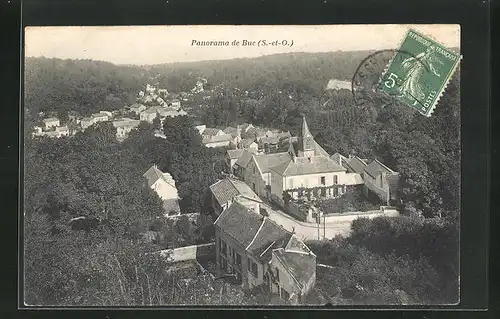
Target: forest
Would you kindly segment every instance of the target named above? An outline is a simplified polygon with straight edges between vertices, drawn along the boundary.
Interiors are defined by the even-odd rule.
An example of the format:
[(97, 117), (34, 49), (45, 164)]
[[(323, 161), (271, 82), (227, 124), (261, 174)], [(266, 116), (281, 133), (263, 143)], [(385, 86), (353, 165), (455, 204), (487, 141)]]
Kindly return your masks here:
[[(329, 78), (351, 81), (360, 61), (371, 52), (339, 52), (328, 53), (301, 53), (266, 56), (258, 58), (147, 66), (120, 66), (98, 61), (27, 58), (25, 70), (25, 128), (39, 111), (52, 111), (62, 115), (71, 110), (86, 115), (102, 110), (118, 109), (133, 103), (135, 94), (153, 79), (171, 92), (189, 91), (200, 75), (208, 80), (206, 88), (213, 91), (207, 106), (194, 115), (209, 127), (223, 127), (245, 122), (286, 130), (297, 135), (304, 114), (315, 139), (331, 154), (356, 155), (370, 160), (376, 158), (401, 174), (400, 210), (406, 217), (392, 221), (359, 221), (353, 225), (353, 235), (348, 238), (336, 238), (324, 244), (312, 243), (312, 248), (323, 262), (344, 269), (341, 275), (321, 274), (330, 279), (317, 286), (318, 295), (342, 302), (378, 303), (383, 302), (415, 303), (433, 301), (456, 302), (458, 244), (460, 193), (460, 94), (459, 71), (452, 79), (432, 116), (425, 117), (395, 100), (371, 91), (325, 90)], [(52, 139), (32, 139), (25, 135), (24, 156), (24, 194), (25, 300), (27, 304), (50, 305), (140, 305), (167, 303), (167, 292), (172, 279), (166, 274), (164, 261), (147, 254), (159, 246), (140, 242), (140, 234), (150, 228), (170, 235), (175, 232), (168, 223), (153, 223), (162, 213), (160, 200), (145, 183), (142, 174), (153, 164), (173, 175), (181, 198), (180, 206), (183, 213), (207, 213), (207, 187), (221, 177), (224, 149), (207, 149), (202, 144), (191, 117), (184, 116), (165, 121), (163, 130), (168, 139), (154, 138), (152, 126), (143, 124), (122, 143), (116, 141), (114, 127), (108, 123), (100, 123), (70, 138)], [(206, 298), (203, 303), (240, 303), (248, 298), (238, 292), (232, 294), (235, 298), (222, 294), (224, 287), (214, 283), (219, 291), (218, 298)], [(197, 238), (165, 239), (170, 246), (196, 242), (211, 235), (207, 232), (196, 234)], [(68, 221), (79, 216), (95, 222), (83, 229), (73, 229)], [(177, 302), (194, 303), (190, 294), (184, 289)], [(374, 73), (384, 67), (386, 56), (373, 64)], [(396, 269), (400, 277), (382, 277), (390, 267)], [(400, 279), (407, 273), (413, 276), (408, 284)], [(352, 264), (359, 265), (352, 275), (347, 272)], [(369, 269), (377, 270), (370, 276), (363, 275)], [(205, 279), (198, 278), (193, 283), (203, 283)], [(389, 294), (399, 289), (405, 293)]]

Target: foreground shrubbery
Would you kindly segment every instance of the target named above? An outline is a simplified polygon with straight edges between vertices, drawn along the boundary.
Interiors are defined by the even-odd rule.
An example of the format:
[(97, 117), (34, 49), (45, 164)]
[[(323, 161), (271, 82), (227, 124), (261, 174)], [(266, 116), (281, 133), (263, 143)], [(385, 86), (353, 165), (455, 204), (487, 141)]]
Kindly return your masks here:
[(338, 198), (319, 200), (317, 203), (320, 209), (327, 214), (336, 214), (348, 212), (375, 210), (379, 209), (381, 206), (374, 204), (366, 199), (366, 198), (362, 193), (360, 189), (354, 189), (346, 192), (345, 194)]
[(444, 220), (422, 220), (405, 217), (391, 218), (379, 217), (371, 220), (362, 218), (353, 222), (351, 238), (338, 237), (328, 241), (312, 241), (307, 243), (318, 257), (318, 262), (333, 266), (333, 269), (318, 267), (316, 292), (332, 303), (341, 303), (347, 300), (351, 303), (370, 304), (408, 304), (453, 303), (458, 301), (458, 228), (455, 223)]

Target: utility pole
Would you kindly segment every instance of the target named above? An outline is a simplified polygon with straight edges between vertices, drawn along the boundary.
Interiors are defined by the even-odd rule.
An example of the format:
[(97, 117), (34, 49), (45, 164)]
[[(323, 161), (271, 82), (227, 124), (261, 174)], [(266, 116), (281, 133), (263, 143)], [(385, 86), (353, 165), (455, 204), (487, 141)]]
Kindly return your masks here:
[(323, 215), (324, 219), (323, 217), (324, 223), (324, 239), (326, 239), (326, 217), (324, 212), (323, 211)]

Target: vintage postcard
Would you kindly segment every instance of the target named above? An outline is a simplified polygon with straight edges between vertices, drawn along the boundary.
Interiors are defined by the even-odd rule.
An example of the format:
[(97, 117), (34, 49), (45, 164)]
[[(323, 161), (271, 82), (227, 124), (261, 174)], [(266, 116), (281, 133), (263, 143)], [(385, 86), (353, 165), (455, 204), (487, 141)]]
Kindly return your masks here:
[(25, 27), (23, 97), (24, 134), (23, 299), (26, 306), (86, 307), (271, 306), (301, 307), (323, 305), (446, 305), (459, 303), (460, 139), (460, 25), (440, 25), (181, 26)]

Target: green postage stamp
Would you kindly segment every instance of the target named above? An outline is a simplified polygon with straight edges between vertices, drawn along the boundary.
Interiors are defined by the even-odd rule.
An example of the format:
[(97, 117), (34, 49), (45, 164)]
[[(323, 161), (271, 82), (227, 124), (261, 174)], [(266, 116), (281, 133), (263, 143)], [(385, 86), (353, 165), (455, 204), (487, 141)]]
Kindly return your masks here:
[(461, 58), (460, 54), (448, 49), (429, 38), (413, 30), (409, 30), (401, 45), (392, 59), (389, 63), (380, 80), (379, 89), (394, 97), (415, 109), (425, 116), (430, 116), (458, 65)]

